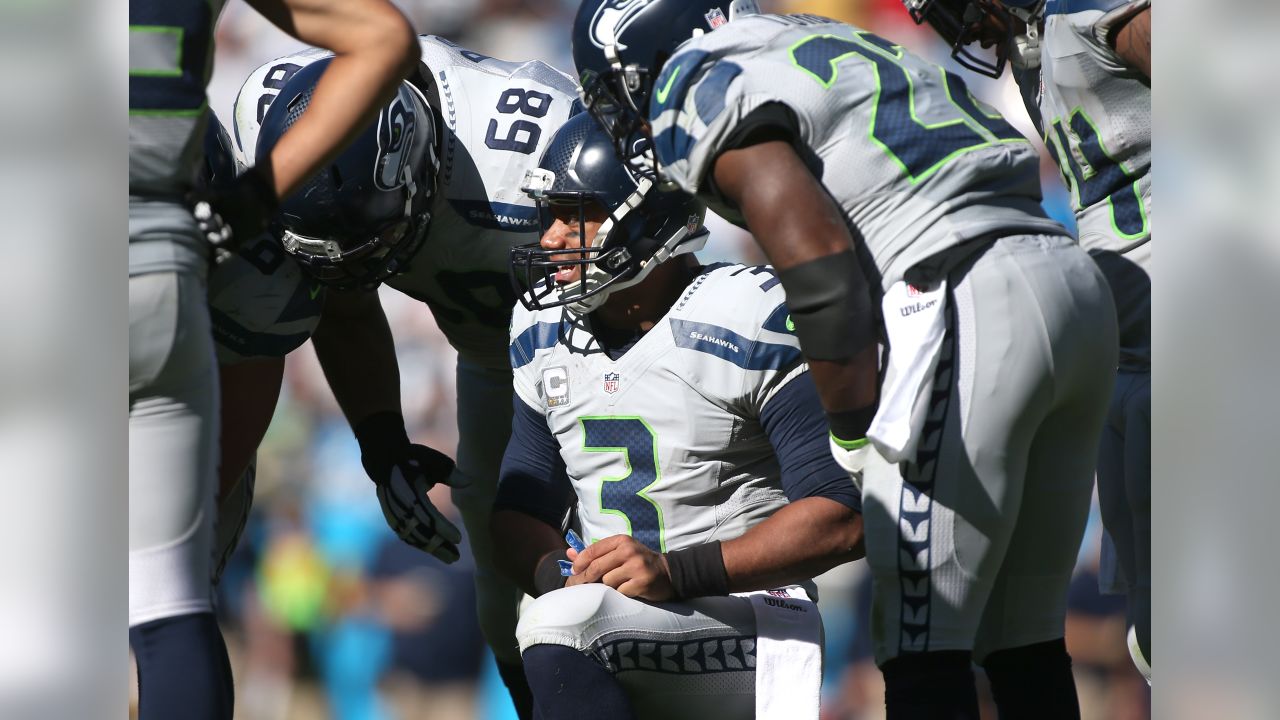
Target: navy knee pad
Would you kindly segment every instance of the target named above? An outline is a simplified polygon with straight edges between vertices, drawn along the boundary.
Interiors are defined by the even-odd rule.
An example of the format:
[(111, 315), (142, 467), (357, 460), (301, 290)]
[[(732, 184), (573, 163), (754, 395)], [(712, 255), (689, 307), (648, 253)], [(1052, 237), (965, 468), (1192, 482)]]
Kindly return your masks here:
[(129, 629), (129, 638), (137, 663), (139, 690), (139, 720), (167, 720), (171, 718), (190, 718), (194, 720), (230, 720), (233, 714), (234, 688), (227, 651), (213, 613), (198, 613), (153, 621)]
[(533, 696), (538, 720), (582, 720), (589, 717), (609, 718), (613, 720), (634, 720), (634, 714), (622, 686), (608, 670), (589, 656), (569, 647), (552, 644), (538, 644), (525, 649), (522, 656), (526, 677)]
[(509, 664), (498, 661), (496, 663), (499, 674), (512, 699), (519, 720), (533, 720), (533, 695), (521, 664)]

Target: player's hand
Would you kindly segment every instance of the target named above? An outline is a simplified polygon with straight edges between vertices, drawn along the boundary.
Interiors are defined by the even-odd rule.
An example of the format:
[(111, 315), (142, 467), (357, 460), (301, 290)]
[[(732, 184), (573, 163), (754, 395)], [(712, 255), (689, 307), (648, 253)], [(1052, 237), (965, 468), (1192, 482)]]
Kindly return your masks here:
[(375, 476), (376, 469), (365, 463), (377, 487), (377, 496), (387, 523), (401, 540), (436, 557), (447, 564), (460, 559), (457, 545), (461, 540), (461, 533), (457, 527), (441, 515), (426, 494), (437, 482), (452, 486), (454, 463), (448, 456), (424, 445), (411, 444), (406, 446), (402, 457), (398, 458), (383, 475)]
[(674, 595), (666, 558), (627, 535), (615, 535), (593, 543), (580, 552), (569, 549), (566, 556), (573, 562), (574, 574), (567, 579), (566, 587), (591, 582), (601, 582), (629, 597), (633, 597), (655, 602), (670, 600)]
[(251, 168), (224, 185), (208, 189), (192, 196), (192, 212), (200, 232), (211, 245), (216, 253), (223, 253), (232, 250), (245, 240), (255, 237), (267, 229), (268, 223), (278, 207), (278, 200), (270, 183), (262, 173)]

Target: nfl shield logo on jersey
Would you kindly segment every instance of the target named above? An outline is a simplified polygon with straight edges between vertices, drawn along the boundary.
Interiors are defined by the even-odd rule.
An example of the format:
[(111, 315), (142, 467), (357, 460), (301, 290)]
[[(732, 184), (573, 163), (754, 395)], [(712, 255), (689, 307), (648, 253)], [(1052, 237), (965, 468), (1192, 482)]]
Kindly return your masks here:
[(611, 394), (616, 393), (619, 388), (620, 375), (617, 373), (605, 373), (603, 377), (603, 388), (606, 393)]
[(708, 12), (704, 16), (710, 28), (713, 30), (725, 24), (728, 21), (723, 12), (720, 8), (713, 8)]

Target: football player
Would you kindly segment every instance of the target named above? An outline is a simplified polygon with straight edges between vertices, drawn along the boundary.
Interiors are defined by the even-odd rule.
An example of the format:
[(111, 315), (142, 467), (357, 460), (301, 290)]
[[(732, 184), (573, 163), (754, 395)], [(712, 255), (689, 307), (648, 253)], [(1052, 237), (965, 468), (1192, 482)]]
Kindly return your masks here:
[[(506, 275), (509, 247), (537, 239), (535, 204), (517, 189), (557, 127), (579, 109), (573, 80), (541, 62), (506, 62), (461, 48), (441, 38), (422, 36), (420, 66), (373, 125), (293, 199), (282, 203), (276, 241), (263, 245), (247, 262), (280, 282), (268, 304), (231, 292), (223, 300), (245, 309), (228, 327), (227, 337), (306, 337), (307, 298), (324, 288), (324, 306), (312, 338), (327, 379), (359, 441), (365, 468), (375, 483), (388, 522), (401, 538), (446, 562), (457, 560), (460, 532), (433, 508), (425, 493), (435, 481), (450, 484), (472, 541), (481, 627), (522, 717), (529, 717), (531, 707), (514, 633), (519, 589), (495, 571), (488, 541), (489, 516), (509, 427), (511, 370), (505, 354), (513, 295)], [(383, 282), (427, 304), (458, 356), (457, 381), (459, 440), (457, 464), (436, 450), (409, 442), (400, 408), (399, 373), (392, 338), (375, 289)], [(264, 63), (248, 77), (235, 103), (235, 136), (243, 158), (264, 158), (291, 123), (306, 117), (309, 98), (329, 56), (318, 49)], [(254, 437), (237, 444), (247, 452), (255, 447), (271, 417), (266, 405), (255, 409)], [(254, 352), (281, 355), (295, 343), (273, 341)], [(233, 464), (242, 468), (252, 453), (240, 452)], [(264, 375), (265, 387), (279, 386), (279, 378)], [(305, 278), (294, 280), (292, 268), (301, 268)], [(244, 289), (251, 295), (256, 280), (248, 279)]]
[(145, 720), (174, 717), (219, 718), (232, 716), (233, 692), (226, 650), (211, 611), (209, 577), (218, 422), (218, 389), (205, 291), (209, 246), (251, 236), (264, 225), (277, 199), (288, 195), (362, 126), (397, 80), (410, 69), (419, 52), (406, 19), (386, 0), (300, 2), (296, 0), (250, 0), (254, 7), (296, 38), (332, 49), (338, 57), (316, 97), (317, 112), (279, 144), (278, 153), (216, 194), (189, 207), (207, 123), (211, 120), (205, 90), (212, 68), (214, 28), (224, 0), (137, 0), (130, 3), (129, 58), (129, 304), (130, 308), (129, 447), (129, 635), (139, 671), (139, 716)]
[[(252, 502), (255, 477), (255, 453), (268, 428), (281, 391), (286, 354), (304, 344), (318, 323), (324, 298), (323, 287), (305, 273), (288, 257), (269, 233), (264, 233), (236, 244), (234, 250), (220, 251), (209, 275), (208, 290), (209, 315), (218, 370), (221, 418), (218, 467), (217, 517), (214, 526), (212, 581), (216, 586), (245, 526)], [(232, 138), (216, 117), (211, 117), (206, 137), (204, 183), (211, 188), (221, 188), (232, 182), (242, 170)]]
[[(793, 322), (828, 413), (833, 454), (862, 484), (867, 554), (876, 589), (872, 623), (889, 718), (978, 717), (972, 662), (985, 667), (1002, 714), (1012, 717), (1071, 717), (1079, 712), (1063, 631), (1065, 598), (1089, 505), (1096, 446), (1115, 372), (1116, 312), (1097, 266), (1041, 208), (1037, 151), (995, 111), (972, 96), (960, 78), (865, 30), (811, 15), (757, 15), (754, 2), (587, 0), (574, 21), (573, 50), (588, 110), (608, 128), (623, 155), (654, 167), (660, 179), (706, 200), (718, 213), (749, 228), (778, 271)], [(873, 447), (900, 472), (863, 472)], [(883, 383), (877, 373), (877, 339), (888, 346)]]
[[(512, 250), (512, 267), (519, 287), (530, 287), (513, 319), (510, 350), (515, 379), (513, 432), (505, 456), (492, 530), (506, 568), (536, 600), (523, 609), (517, 632), (539, 715), (546, 719), (590, 718), (817, 717), (822, 633), (810, 577), (862, 555), (860, 503), (854, 484), (829, 454), (823, 410), (794, 336), (779, 280), (768, 266), (700, 265), (692, 253), (706, 243), (703, 203), (683, 193), (666, 193), (616, 158), (610, 136), (584, 114), (563, 125), (525, 185), (552, 220), (538, 243)], [(776, 622), (787, 624), (791, 653), (779, 653)], [(570, 526), (589, 545), (565, 546), (564, 529)]]
[(1150, 0), (1111, 0), (1082, 4), (1024, 0), (903, 0), (917, 23), (928, 22), (952, 46), (955, 59), (977, 72), (998, 78), (1008, 63), (1028, 110), (1072, 194), (1081, 245), (1093, 256), (1109, 280), (1120, 322), (1118, 375), (1100, 445), (1097, 479), (1103, 522), (1114, 544), (1104, 544), (1104, 552), (1116, 549), (1119, 571), (1113, 590), (1129, 594), (1129, 649), (1135, 664), (1150, 681), (1150, 345), (1151, 193)]

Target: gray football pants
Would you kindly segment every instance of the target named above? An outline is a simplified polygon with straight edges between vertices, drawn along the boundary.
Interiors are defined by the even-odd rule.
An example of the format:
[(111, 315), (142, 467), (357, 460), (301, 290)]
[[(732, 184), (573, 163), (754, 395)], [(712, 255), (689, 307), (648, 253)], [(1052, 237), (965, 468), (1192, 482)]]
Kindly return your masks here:
[(192, 272), (153, 272), (129, 278), (130, 325), (129, 466), (129, 626), (169, 617), (210, 611), (210, 568), (218, 435), (218, 381), (203, 277)]
[(755, 716), (756, 619), (749, 599), (738, 596), (708, 596), (677, 602), (652, 603), (628, 597), (599, 582), (555, 590), (529, 602), (522, 615), (518, 631), (521, 646), (527, 648), (541, 643), (568, 646), (598, 659), (619, 680), (630, 699), (637, 718), (662, 718), (666, 720), (750, 718)]
[(1086, 253), (1065, 236), (1014, 236), (1000, 239), (953, 269), (948, 276), (951, 303), (946, 337), (916, 461), (893, 467), (881, 461), (867, 468), (863, 497), (867, 555), (875, 586), (871, 625), (878, 664), (904, 653), (970, 649), (978, 663), (994, 651), (1063, 637), (1067, 588), (1081, 542), (1090, 502), (1097, 446), (1116, 366), (1116, 313), (1102, 275)]
[(520, 657), (515, 635), (518, 607), (522, 594), (516, 585), (497, 570), (490, 535), (491, 516), (502, 460), (510, 435), (512, 415), (512, 374), (510, 369), (487, 368), (460, 358), (456, 367), (458, 442), (455, 473), (470, 479), (467, 487), (452, 489), (452, 499), (462, 514), (468, 541), (474, 557), (478, 615), (481, 631), (498, 661), (510, 665), (519, 665)]

